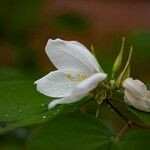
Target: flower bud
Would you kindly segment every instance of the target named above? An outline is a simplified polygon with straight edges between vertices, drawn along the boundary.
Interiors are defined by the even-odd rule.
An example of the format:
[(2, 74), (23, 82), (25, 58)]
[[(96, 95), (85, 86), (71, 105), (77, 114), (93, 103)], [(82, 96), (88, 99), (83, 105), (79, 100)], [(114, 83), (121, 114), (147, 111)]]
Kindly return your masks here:
[(123, 86), (125, 90), (124, 93), (124, 98), (127, 103), (132, 106), (136, 108), (137, 109), (148, 112), (150, 112), (150, 91), (148, 91), (146, 86), (141, 81), (137, 80), (133, 80), (132, 78), (130, 78), (126, 79), (123, 83)]
[(127, 62), (126, 61), (126, 65), (122, 72), (119, 76), (116, 82), (116, 86), (119, 88), (122, 82), (127, 78), (129, 78), (130, 74), (130, 62), (132, 54), (133, 49), (131, 45), (130, 50), (130, 51)]
[(122, 60), (124, 48), (124, 42), (125, 38), (123, 38), (122, 41), (122, 45), (119, 53), (116, 59), (113, 67), (112, 72), (113, 73), (112, 76), (119, 71), (119, 70), (121, 66)]

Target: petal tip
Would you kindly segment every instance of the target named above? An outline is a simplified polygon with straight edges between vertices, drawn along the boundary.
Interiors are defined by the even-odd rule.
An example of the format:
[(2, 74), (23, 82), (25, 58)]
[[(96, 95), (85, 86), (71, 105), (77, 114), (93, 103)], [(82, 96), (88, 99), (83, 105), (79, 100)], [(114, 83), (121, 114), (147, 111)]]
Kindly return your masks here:
[(100, 79), (101, 80), (105, 80), (106, 79), (108, 75), (104, 73), (98, 73), (97, 75)]
[(38, 81), (37, 79), (34, 83), (34, 85), (36, 85)]
[(49, 103), (48, 108), (49, 109), (51, 109), (55, 107), (55, 106), (59, 104), (59, 100), (53, 100), (53, 101)]

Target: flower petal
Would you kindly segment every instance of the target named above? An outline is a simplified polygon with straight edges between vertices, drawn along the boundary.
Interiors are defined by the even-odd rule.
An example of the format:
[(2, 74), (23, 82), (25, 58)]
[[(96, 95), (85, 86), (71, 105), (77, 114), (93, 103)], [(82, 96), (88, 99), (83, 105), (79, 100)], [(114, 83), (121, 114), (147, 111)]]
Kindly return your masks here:
[(127, 103), (132, 106), (140, 110), (149, 112), (150, 110), (150, 101), (146, 100), (148, 99), (143, 99), (135, 97), (133, 94), (126, 90), (125, 89), (125, 94), (124, 98)]
[(135, 97), (139, 97), (143, 98), (145, 96), (146, 92), (147, 92), (146, 87), (141, 81), (137, 80), (133, 80), (132, 78), (129, 78), (124, 81), (123, 86), (126, 90), (131, 91), (133, 92), (131, 93), (133, 93)]
[(72, 90), (72, 92), (70, 96), (64, 98), (53, 100), (55, 101), (50, 102), (49, 106), (47, 107), (50, 109), (54, 107), (59, 104), (67, 104), (75, 102), (80, 100), (84, 97), (97, 86), (99, 82), (103, 81), (107, 76), (106, 74), (102, 73), (98, 73), (93, 75), (92, 76), (85, 80), (84, 80), (75, 86), (74, 87)]
[(146, 96), (150, 101), (150, 91), (147, 91), (147, 96)]
[(99, 67), (100, 67), (98, 62), (94, 55), (82, 44), (76, 41), (70, 41), (70, 42), (73, 47), (74, 47), (75, 45), (78, 50), (78, 52), (80, 52), (82, 56), (84, 56), (85, 59), (89, 61), (88, 62), (92, 65), (93, 65), (93, 66), (98, 73), (99, 71)]
[(56, 99), (49, 103), (48, 108), (48, 109), (52, 109), (54, 107), (59, 104), (68, 104), (79, 101), (80, 100), (86, 96), (88, 94), (82, 94), (80, 95), (73, 95), (59, 99)]
[(54, 40), (50, 39), (48, 41), (45, 49), (47, 54), (49, 58), (55, 66), (55, 67), (61, 71), (66, 74), (69, 74), (77, 76), (77, 74), (81, 74), (83, 73), (89, 76), (96, 72), (99, 72), (99, 65), (94, 56), (89, 52), (87, 48), (78, 42), (74, 41), (66, 41), (59, 39)]
[(51, 72), (42, 78), (36, 81), (35, 84), (37, 84), (37, 90), (41, 93), (48, 96), (53, 97), (66, 97), (70, 95), (75, 85), (75, 83), (70, 80), (70, 79), (66, 77), (66, 75), (61, 72), (57, 70), (58, 71), (55, 71)]
[(147, 88), (145, 84), (139, 80), (135, 79), (137, 80), (133, 80), (136, 84), (138, 86), (135, 86), (139, 89), (138, 90), (145, 94), (147, 93)]
[(86, 79), (82, 81), (78, 84), (75, 86), (74, 87), (72, 92), (74, 92), (72, 93), (76, 95), (79, 94), (84, 93), (88, 93), (93, 90), (97, 86), (99, 82), (103, 81), (107, 76), (106, 74), (102, 73), (97, 73), (93, 75)]

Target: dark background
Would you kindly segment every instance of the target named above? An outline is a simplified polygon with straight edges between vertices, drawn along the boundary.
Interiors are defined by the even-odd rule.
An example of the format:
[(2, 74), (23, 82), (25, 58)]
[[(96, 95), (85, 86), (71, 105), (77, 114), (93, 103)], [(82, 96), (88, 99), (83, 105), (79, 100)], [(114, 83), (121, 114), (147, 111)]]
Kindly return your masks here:
[(104, 70), (109, 73), (111, 70), (112, 64), (120, 48), (122, 37), (126, 37), (126, 42), (125, 55), (126, 57), (131, 44), (133, 45), (134, 51), (132, 59), (132, 76), (148, 82), (150, 74), (149, 68), (150, 50), (150, 2), (142, 0), (141, 1), (131, 0), (122, 1), (112, 0), (42, 0), (1, 0), (0, 5), (0, 66), (10, 68), (14, 68), (18, 70), (22, 70), (31, 74), (44, 74), (52, 69), (52, 65), (49, 61), (47, 56), (45, 55), (44, 48), (49, 37), (53, 39), (57, 38), (61, 38), (65, 40), (75, 40), (79, 41), (90, 48), (92, 43), (94, 46), (100, 63)]

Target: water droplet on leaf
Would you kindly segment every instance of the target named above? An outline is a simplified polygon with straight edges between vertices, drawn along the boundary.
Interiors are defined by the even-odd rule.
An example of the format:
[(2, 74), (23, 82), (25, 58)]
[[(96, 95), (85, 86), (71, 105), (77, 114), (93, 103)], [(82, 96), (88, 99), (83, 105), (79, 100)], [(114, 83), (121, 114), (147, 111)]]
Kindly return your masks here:
[(47, 118), (45, 117), (47, 116), (42, 116), (43, 119)]
[(41, 103), (41, 106), (44, 106), (44, 103)]

